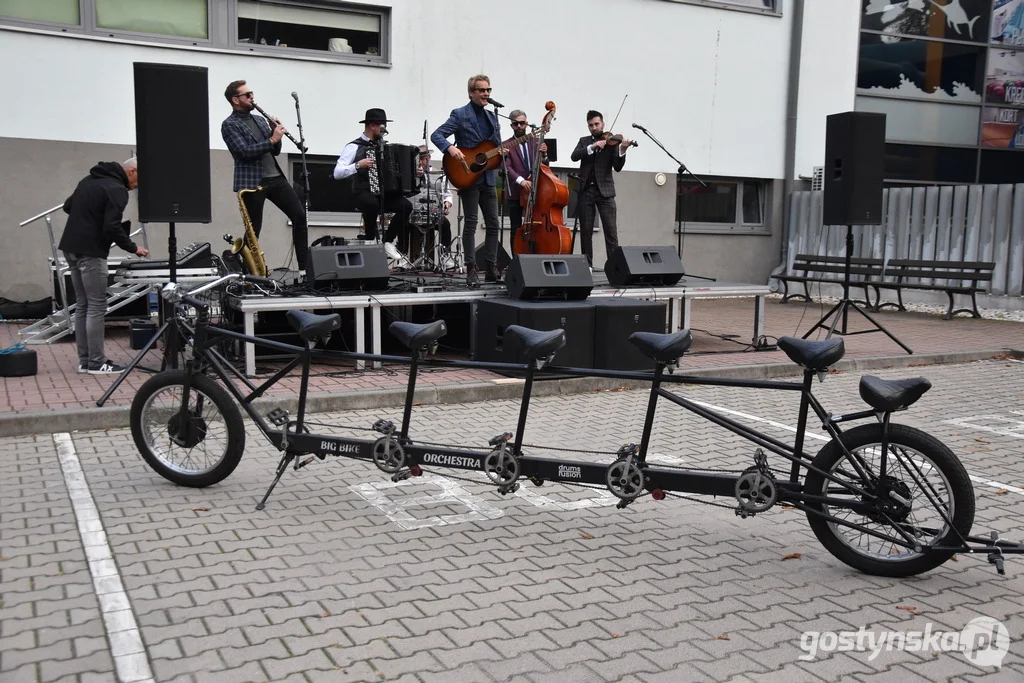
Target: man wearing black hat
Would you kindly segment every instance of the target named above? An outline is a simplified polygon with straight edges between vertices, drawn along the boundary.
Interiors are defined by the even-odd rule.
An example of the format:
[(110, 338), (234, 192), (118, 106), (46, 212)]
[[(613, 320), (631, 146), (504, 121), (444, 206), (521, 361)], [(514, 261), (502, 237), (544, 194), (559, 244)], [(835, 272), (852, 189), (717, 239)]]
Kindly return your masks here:
[(371, 190), (371, 183), (376, 184), (380, 179), (370, 176), (377, 173), (373, 159), (367, 155), (373, 149), (378, 149), (383, 146), (383, 136), (387, 134), (386, 123), (390, 122), (382, 108), (371, 108), (366, 111), (364, 119), (359, 122), (364, 124), (364, 130), (361, 136), (346, 145), (339, 156), (332, 176), (338, 180), (352, 177), (352, 193), (357, 206), (362, 215), (365, 233), (359, 238), (376, 239), (378, 235), (378, 216), (382, 213), (395, 213), (395, 217), (388, 226), (383, 241), (390, 257), (397, 258), (398, 254), (391, 242), (398, 236), (405, 237), (410, 216), (413, 209), (411, 202), (400, 194), (394, 195), (383, 193), (374, 194)]

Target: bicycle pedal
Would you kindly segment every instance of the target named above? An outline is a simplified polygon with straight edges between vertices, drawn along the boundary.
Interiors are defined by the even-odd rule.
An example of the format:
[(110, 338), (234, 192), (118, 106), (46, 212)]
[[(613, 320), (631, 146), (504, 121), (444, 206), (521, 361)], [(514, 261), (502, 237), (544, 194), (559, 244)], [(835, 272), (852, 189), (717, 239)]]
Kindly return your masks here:
[(282, 408), (278, 407), (267, 413), (266, 416), (274, 425), (280, 427), (286, 425), (289, 420), (289, 412)]
[(503, 496), (509, 493), (514, 493), (518, 491), (520, 487), (519, 483), (515, 483), (510, 486), (498, 486), (498, 493)]
[(497, 446), (508, 441), (512, 438), (513, 434), (510, 432), (507, 432), (491, 438), (488, 442), (491, 447)]
[(616, 453), (616, 458), (622, 458), (637, 454), (639, 451), (639, 446), (635, 443), (628, 443), (621, 446)]
[(629, 504), (633, 502), (634, 499), (620, 499), (616, 506), (617, 509), (625, 509)]
[(402, 481), (409, 479), (413, 474), (408, 470), (403, 470), (392, 475), (391, 481), (396, 483)]
[(378, 419), (372, 426), (373, 431), (386, 435), (394, 432), (395, 430), (394, 424), (390, 420)]

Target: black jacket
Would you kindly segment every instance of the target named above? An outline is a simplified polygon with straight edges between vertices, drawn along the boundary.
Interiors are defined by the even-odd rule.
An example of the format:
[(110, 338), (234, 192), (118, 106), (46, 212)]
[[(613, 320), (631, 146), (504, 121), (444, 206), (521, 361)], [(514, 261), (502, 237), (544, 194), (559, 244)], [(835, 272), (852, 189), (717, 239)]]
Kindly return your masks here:
[(571, 156), (572, 161), (580, 162), (580, 176), (584, 187), (587, 183), (592, 174), (601, 195), (606, 198), (615, 197), (616, 193), (612, 171), (621, 171), (625, 162), (625, 156), (619, 154), (616, 145), (609, 145), (591, 154), (587, 153), (586, 148), (597, 140), (591, 135), (581, 137)]
[(64, 203), (63, 209), (69, 216), (58, 247), (63, 251), (81, 255), (107, 258), (112, 242), (129, 253), (136, 253), (137, 247), (122, 224), (123, 212), (128, 202), (128, 178), (122, 166), (115, 162), (100, 162), (91, 169), (89, 176), (80, 181), (74, 192)]

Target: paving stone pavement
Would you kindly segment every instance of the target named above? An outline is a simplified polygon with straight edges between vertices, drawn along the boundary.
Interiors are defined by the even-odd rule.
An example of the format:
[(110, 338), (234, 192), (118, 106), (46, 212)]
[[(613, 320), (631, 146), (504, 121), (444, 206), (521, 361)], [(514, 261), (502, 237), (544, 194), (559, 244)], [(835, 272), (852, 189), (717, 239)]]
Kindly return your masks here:
[[(247, 450), (237, 470), (221, 484), (204, 489), (177, 488), (146, 467), (126, 430), (73, 433), (71, 437), (141, 634), (154, 681), (559, 681), (956, 681), (1024, 679), (1024, 562), (1011, 557), (1001, 577), (981, 558), (962, 556), (922, 576), (900, 580), (866, 576), (843, 565), (818, 544), (801, 513), (778, 508), (748, 520), (689, 499), (641, 500), (620, 511), (608, 492), (546, 483), (502, 498), (476, 473), (455, 481), (433, 473), (396, 485), (367, 463), (335, 458), (286, 475), (264, 511), (253, 509), (270, 480), (278, 457), (249, 425)], [(0, 445), (0, 681), (117, 681), (112, 651), (72, 505), (53, 439), (48, 436), (7, 438)], [(956, 451), (973, 477), (978, 503), (974, 533), (995, 530), (1021, 540), (1020, 516), (1024, 509), (1024, 362), (1004, 360), (877, 372), (881, 377), (929, 376), (935, 387), (897, 420), (932, 432)], [(561, 456), (603, 462), (624, 441), (638, 441), (647, 398), (642, 390), (536, 398), (526, 434), (527, 454), (552, 455), (538, 446), (601, 451)], [(1000, 619), (1012, 638), (1001, 668), (975, 666), (959, 652), (818, 652), (810, 659), (808, 631), (959, 631), (978, 615)], [(665, 402), (658, 411), (651, 450), (662, 463), (741, 470), (752, 463), (753, 446)], [(515, 427), (517, 401), (421, 406), (413, 413), (412, 434), (422, 441), (484, 445), (489, 437)], [(797, 418), (795, 394), (686, 385), (677, 389), (692, 398), (756, 418), (748, 423), (786, 441)], [(837, 373), (815, 388), (816, 395), (835, 413), (859, 410), (855, 374)], [(400, 408), (315, 415), (324, 432), (349, 433), (381, 417), (400, 421)], [(808, 451), (825, 443), (811, 436)]]

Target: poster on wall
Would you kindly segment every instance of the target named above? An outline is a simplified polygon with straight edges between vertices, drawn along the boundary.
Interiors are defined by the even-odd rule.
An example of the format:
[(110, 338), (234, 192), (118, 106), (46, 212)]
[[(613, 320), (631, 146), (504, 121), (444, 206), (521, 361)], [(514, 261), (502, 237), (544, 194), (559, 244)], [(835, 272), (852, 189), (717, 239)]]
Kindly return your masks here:
[(981, 103), (986, 47), (965, 44), (924, 40), (904, 37), (895, 42), (885, 40), (886, 36), (861, 32), (857, 83), (858, 93), (865, 94), (901, 97), (925, 98), (935, 101)]
[(994, 0), (906, 0), (900, 3), (889, 0), (863, 0), (862, 29), (881, 31), (889, 36), (904, 35), (979, 42), (986, 42), (990, 15)]
[(1024, 49), (990, 48), (987, 70), (983, 113), (982, 138), (982, 146), (1015, 149), (1024, 149)]
[(1006, 46), (1024, 46), (1024, 0), (994, 0), (993, 5), (992, 22), (989, 41), (995, 43), (1000, 43)]

